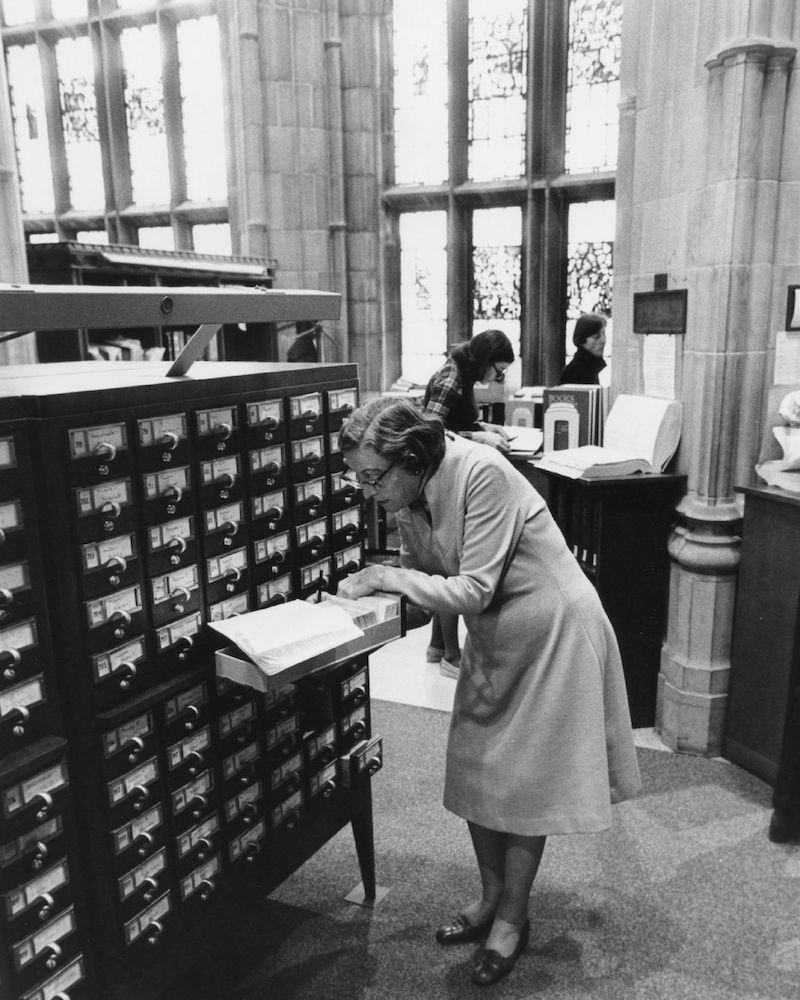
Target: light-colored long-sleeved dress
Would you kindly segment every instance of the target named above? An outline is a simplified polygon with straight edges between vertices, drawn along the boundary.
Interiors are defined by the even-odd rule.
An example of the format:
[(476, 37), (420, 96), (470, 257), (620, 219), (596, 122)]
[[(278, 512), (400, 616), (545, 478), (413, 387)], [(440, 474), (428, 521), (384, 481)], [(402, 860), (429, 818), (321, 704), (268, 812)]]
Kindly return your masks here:
[(455, 695), (447, 753), (444, 806), (457, 815), (491, 829), (529, 835), (601, 831), (611, 825), (611, 803), (634, 796), (640, 785), (622, 668), (616, 638), (595, 591), (582, 572), (540, 496), (507, 459), (489, 447), (447, 434), (445, 458), (424, 487), (424, 502), (398, 512), (403, 566), (408, 568), (403, 589), (411, 602), (429, 610), (464, 614), (468, 633)]

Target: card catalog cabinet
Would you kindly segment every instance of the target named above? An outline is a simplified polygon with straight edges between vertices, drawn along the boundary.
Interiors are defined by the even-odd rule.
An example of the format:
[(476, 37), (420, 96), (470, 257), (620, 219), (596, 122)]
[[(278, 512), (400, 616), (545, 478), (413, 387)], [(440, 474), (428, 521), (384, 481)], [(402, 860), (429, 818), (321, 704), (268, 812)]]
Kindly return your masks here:
[(360, 656), (263, 693), (216, 676), (213, 653), (222, 643), (208, 622), (335, 588), (336, 581), (363, 564), (365, 531), (361, 496), (343, 480), (336, 432), (358, 401), (355, 365), (196, 364), (188, 377), (166, 378), (163, 366), (96, 363), (9, 368), (0, 379), (0, 725), (2, 820), (0, 840), (0, 973), (4, 998), (155, 998), (203, 953), (224, 900), (240, 901), (257, 885), (263, 897), (343, 826), (352, 824), (365, 892), (375, 894), (369, 776), (382, 766), (381, 738), (371, 731), (367, 656)]

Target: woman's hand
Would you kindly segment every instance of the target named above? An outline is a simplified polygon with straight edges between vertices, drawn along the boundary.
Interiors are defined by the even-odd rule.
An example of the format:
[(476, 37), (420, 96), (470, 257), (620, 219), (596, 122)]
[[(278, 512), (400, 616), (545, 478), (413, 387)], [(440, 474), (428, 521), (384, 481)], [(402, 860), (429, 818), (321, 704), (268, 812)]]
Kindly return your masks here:
[(383, 583), (384, 577), (383, 567), (379, 565), (371, 565), (348, 576), (338, 583), (337, 594), (346, 599), (356, 599), (384, 589)]
[(489, 445), (504, 453), (509, 452), (509, 446), (505, 436), (493, 431), (474, 431), (471, 435), (472, 440)]

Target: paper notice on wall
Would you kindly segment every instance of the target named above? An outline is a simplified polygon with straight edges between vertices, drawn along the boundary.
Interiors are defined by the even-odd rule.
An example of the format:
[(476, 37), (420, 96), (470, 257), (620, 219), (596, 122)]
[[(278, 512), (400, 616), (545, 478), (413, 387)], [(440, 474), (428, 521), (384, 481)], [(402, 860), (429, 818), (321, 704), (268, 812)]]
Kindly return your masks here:
[(653, 334), (644, 336), (643, 355), (643, 373), (644, 395), (658, 398), (675, 399), (676, 357), (677, 336), (671, 335)]
[(796, 383), (800, 382), (800, 331), (778, 331), (776, 337), (774, 377), (773, 381), (776, 385)]

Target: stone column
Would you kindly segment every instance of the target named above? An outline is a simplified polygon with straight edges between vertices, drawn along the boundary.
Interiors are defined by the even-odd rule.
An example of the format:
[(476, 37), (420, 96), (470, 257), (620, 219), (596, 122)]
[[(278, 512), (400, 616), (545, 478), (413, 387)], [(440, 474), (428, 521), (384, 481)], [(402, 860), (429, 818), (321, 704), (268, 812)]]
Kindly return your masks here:
[(720, 750), (728, 685), (741, 507), (734, 487), (750, 482), (756, 455), (771, 329), (774, 233), (778, 230), (777, 207), (789, 67), (796, 51), (794, 44), (749, 37), (724, 46), (707, 60), (706, 113), (702, 123), (705, 143), (704, 182), (689, 193), (686, 281), (690, 288), (692, 319), (683, 354), (684, 429), (680, 453), (688, 475), (688, 494), (677, 509), (683, 520), (668, 543), (672, 561), (668, 633), (662, 651), (656, 727), (665, 743), (677, 750), (714, 756)]

